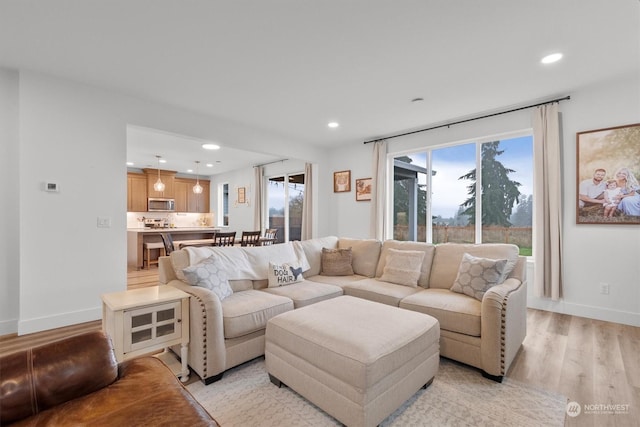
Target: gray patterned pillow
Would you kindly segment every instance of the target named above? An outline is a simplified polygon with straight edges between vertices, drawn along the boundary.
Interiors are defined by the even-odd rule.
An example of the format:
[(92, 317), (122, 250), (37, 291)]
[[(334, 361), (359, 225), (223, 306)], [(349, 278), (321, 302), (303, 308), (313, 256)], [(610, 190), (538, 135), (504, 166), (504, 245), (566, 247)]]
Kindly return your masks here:
[(342, 249), (334, 249), (322, 248), (321, 263), (321, 274), (327, 276), (345, 276), (354, 274), (352, 266), (352, 248)]
[(213, 255), (197, 264), (183, 269), (185, 280), (189, 285), (203, 287), (209, 289), (218, 296), (221, 301), (234, 293), (229, 283), (227, 274), (221, 261)]
[(486, 291), (492, 287), (501, 283), (503, 279), (504, 270), (507, 263), (507, 259), (501, 259), (497, 260), (484, 258), (475, 257), (467, 253), (465, 253), (460, 264), (457, 276), (451, 289), (451, 291), (464, 294), (475, 298), (481, 302)]

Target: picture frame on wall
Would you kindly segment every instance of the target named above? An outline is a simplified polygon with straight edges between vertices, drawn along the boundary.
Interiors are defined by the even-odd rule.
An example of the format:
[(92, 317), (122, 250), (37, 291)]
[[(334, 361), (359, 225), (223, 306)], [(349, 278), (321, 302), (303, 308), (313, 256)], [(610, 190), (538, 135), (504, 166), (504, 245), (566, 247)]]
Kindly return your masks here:
[(635, 124), (578, 132), (576, 136), (577, 162), (576, 195), (576, 224), (640, 224), (640, 184), (638, 180), (640, 173), (640, 123)]
[(372, 186), (372, 178), (364, 178), (360, 179), (356, 179), (356, 183), (355, 187), (356, 189), (355, 195), (356, 193), (356, 201), (370, 201), (372, 197), (372, 192), (371, 194)]
[(351, 192), (351, 171), (349, 170), (334, 172), (333, 180), (334, 190), (335, 193), (344, 192)]
[(237, 191), (237, 202), (238, 204), (242, 204), (246, 203), (246, 187), (239, 187)]

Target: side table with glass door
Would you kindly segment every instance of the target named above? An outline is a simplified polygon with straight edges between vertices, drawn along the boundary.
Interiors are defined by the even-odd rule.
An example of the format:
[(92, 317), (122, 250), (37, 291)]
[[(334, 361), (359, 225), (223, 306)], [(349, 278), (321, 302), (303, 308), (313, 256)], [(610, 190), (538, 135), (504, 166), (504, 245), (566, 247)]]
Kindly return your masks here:
[(167, 285), (160, 285), (151, 287), (105, 294), (101, 296), (103, 303), (102, 328), (111, 337), (118, 362), (148, 354), (154, 351), (165, 349), (166, 352), (170, 346), (180, 344), (181, 370), (179, 375), (182, 382), (187, 382), (189, 375), (189, 371), (187, 363), (188, 357), (189, 329), (189, 294)]

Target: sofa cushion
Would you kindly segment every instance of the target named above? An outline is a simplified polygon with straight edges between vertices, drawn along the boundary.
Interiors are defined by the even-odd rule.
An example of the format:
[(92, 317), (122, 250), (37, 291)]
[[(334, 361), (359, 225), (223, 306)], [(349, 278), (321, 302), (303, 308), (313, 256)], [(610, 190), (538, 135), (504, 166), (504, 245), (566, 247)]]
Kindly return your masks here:
[(279, 264), (269, 263), (268, 280), (268, 287), (272, 288), (289, 285), (303, 281), (302, 268), (296, 260), (288, 263)]
[(226, 271), (220, 260), (213, 256), (197, 264), (183, 269), (185, 281), (192, 286), (199, 286), (207, 288), (217, 295), (221, 301), (232, 294), (233, 290), (229, 284)]
[(383, 273), (379, 280), (405, 286), (417, 287), (417, 282), (421, 273), (421, 269), (425, 254), (423, 251), (413, 251), (390, 249), (386, 260), (386, 264), (383, 270)]
[(476, 337), (480, 337), (481, 331), (481, 302), (469, 296), (442, 289), (424, 289), (406, 297), (400, 301), (399, 307), (427, 314), (432, 316), (439, 320), (441, 329)]
[(305, 281), (286, 286), (277, 287), (264, 289), (263, 291), (289, 298), (293, 301), (295, 309), (318, 302), (323, 300), (337, 297), (343, 295), (343, 291), (341, 287), (329, 284), (313, 282), (306, 280)]
[(344, 276), (353, 275), (354, 273), (352, 266), (352, 248), (344, 249), (334, 249), (322, 248), (322, 255), (321, 262), (322, 266), (321, 270), (321, 274), (327, 276)]
[(346, 285), (350, 283), (362, 280), (368, 278), (360, 275), (342, 276), (331, 276), (317, 275), (315, 276), (307, 277), (306, 280), (320, 283), (324, 283), (333, 285), (338, 286), (342, 288)]
[(262, 291), (254, 290), (248, 290), (233, 294), (221, 302), (223, 310), (223, 315), (224, 333), (225, 339), (235, 338), (255, 332), (264, 329), (268, 320), (277, 315), (293, 309), (294, 307), (291, 299)]
[(383, 243), (375, 277), (381, 277), (389, 255), (389, 249), (404, 250), (423, 251), (425, 254), (421, 269), (421, 273), (418, 281), (418, 285), (425, 288), (430, 286), (430, 278), (433, 255), (435, 251), (435, 246), (432, 244), (420, 242), (411, 242), (391, 240), (388, 240)]
[(469, 254), (465, 253), (460, 264), (458, 274), (450, 291), (464, 294), (475, 298), (481, 302), (486, 291), (490, 288), (500, 283), (507, 260), (503, 259), (497, 260), (485, 258), (475, 257)]
[(370, 277), (375, 277), (376, 269), (380, 254), (382, 243), (376, 239), (362, 239), (340, 238), (338, 242), (338, 248), (343, 249), (348, 248), (352, 248), (352, 266), (354, 274)]
[(374, 279), (367, 278), (362, 280), (357, 281), (346, 284), (343, 288), (345, 295), (353, 296), (397, 307), (399, 303), (402, 299), (419, 291), (420, 288), (416, 288), (394, 284)]
[(293, 242), (294, 245), (301, 247), (309, 264), (309, 270), (305, 271), (304, 276), (307, 277), (318, 275), (321, 271), (321, 256), (323, 247), (330, 248), (338, 248), (338, 238), (334, 236), (325, 237)]
[(507, 264), (505, 270), (507, 276), (512, 271), (518, 260), (519, 250), (516, 245), (508, 244), (465, 244), (447, 243), (436, 246), (431, 275), (429, 281), (429, 287), (449, 290), (455, 281), (462, 258), (465, 253), (478, 257), (494, 259), (507, 259)]

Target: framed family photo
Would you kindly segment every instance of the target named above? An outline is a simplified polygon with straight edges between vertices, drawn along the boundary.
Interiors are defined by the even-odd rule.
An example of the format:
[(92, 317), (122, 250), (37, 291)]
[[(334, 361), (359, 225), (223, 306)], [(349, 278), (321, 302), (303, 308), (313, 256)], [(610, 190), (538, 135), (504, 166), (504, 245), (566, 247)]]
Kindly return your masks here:
[(364, 178), (362, 179), (356, 179), (356, 201), (370, 201), (372, 197), (371, 192), (372, 178)]
[(640, 123), (629, 125), (580, 132), (576, 134), (577, 160), (577, 178), (576, 223), (581, 224), (640, 224), (640, 184), (638, 180), (640, 173)]
[(334, 183), (334, 192), (351, 192), (351, 173), (350, 169), (345, 171), (334, 172), (333, 185)]

